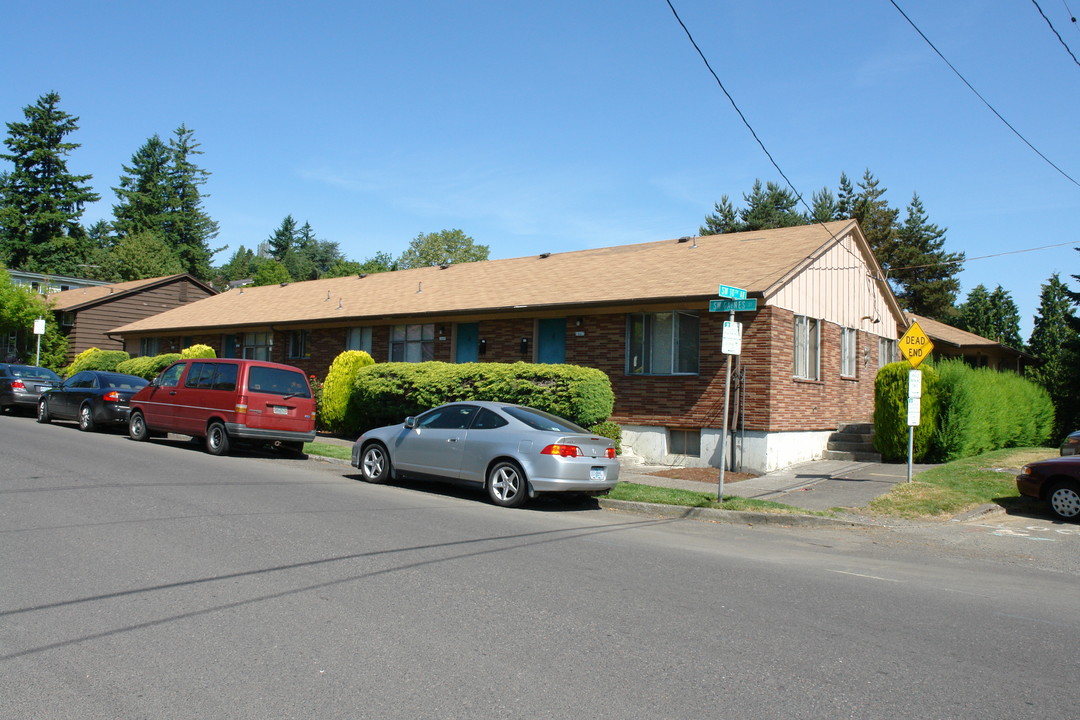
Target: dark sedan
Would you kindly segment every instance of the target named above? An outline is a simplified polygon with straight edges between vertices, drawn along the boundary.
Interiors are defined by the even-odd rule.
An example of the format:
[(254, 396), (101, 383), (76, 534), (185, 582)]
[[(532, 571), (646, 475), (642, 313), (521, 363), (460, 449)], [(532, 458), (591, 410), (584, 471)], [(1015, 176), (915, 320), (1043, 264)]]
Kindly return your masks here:
[(61, 383), (61, 378), (54, 372), (46, 368), (28, 365), (0, 363), (0, 410), (6, 413), (13, 408), (22, 407), (28, 409), (34, 408), (41, 392)]
[(82, 371), (41, 394), (37, 407), (38, 422), (47, 423), (54, 419), (77, 420), (81, 430), (90, 431), (100, 427), (114, 426), (126, 427), (130, 410), (129, 401), (136, 391), (148, 384), (147, 380), (139, 377), (120, 373), (99, 371)]
[(1072, 455), (1035, 462), (1025, 465), (1016, 480), (1020, 494), (1038, 499), (1046, 503), (1051, 511), (1060, 519), (1073, 520), (1080, 517), (1080, 456)]

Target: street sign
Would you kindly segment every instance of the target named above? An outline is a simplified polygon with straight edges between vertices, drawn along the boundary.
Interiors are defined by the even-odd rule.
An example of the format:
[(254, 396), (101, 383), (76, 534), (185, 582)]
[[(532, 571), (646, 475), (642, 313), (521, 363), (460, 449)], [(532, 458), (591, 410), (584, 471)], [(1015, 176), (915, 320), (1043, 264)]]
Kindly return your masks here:
[(737, 322), (726, 321), (723, 323), (722, 342), (722, 353), (730, 355), (741, 355), (742, 324)]
[(930, 339), (921, 328), (917, 322), (913, 322), (900, 340), (899, 344), (900, 352), (908, 361), (913, 369), (918, 368), (919, 364), (929, 356), (934, 346)]
[(919, 426), (921, 419), (921, 398), (917, 397), (909, 397), (907, 401), (907, 423), (909, 427)]
[(734, 287), (720, 284), (718, 294), (720, 298), (739, 299), (745, 299), (747, 296), (747, 291), (744, 289)]
[(42, 318), (38, 317), (40, 318), (35, 319), (33, 325), (33, 330), (34, 334), (39, 335), (43, 335), (45, 332), (46, 321)]
[(710, 312), (728, 312), (753, 311), (757, 309), (757, 299), (724, 299), (720, 300), (710, 300), (709, 308)]
[(922, 371), (913, 369), (909, 371), (908, 394), (908, 398), (921, 398), (922, 394)]

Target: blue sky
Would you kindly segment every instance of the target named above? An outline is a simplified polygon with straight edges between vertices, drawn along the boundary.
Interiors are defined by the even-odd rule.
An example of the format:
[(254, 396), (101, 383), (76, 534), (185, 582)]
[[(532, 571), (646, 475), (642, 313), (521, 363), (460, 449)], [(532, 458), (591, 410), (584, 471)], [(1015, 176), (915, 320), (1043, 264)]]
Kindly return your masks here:
[[(53, 89), (62, 95), (61, 108), (81, 118), (69, 169), (90, 174), (103, 200), (86, 211), (86, 222), (109, 217), (121, 168), (153, 133), (166, 137), (182, 122), (195, 131), (210, 178), (206, 208), (222, 228), (216, 245), (250, 248), (268, 237), (286, 214), (311, 223), (318, 237), (338, 242), (350, 259), (363, 260), (382, 250), (396, 256), (420, 233), (459, 227), (499, 258), (666, 239), (694, 233), (721, 194), (740, 202), (755, 180), (782, 181), (705, 68), (663, 0), (504, 2), (281, 2), (95, 3), (39, 1), (5, 8), (0, 121), (22, 120), (22, 108)], [(1076, 226), (1080, 190), (1026, 147), (950, 71), (887, 0), (834, 0), (828, 3), (672, 1), (732, 96), (796, 188), (807, 196), (824, 185), (835, 191), (842, 170), (856, 181), (869, 167), (901, 210), (917, 191), (932, 221), (948, 228), (946, 249), (977, 257), (1051, 245), (1062, 247), (970, 261), (961, 274), (962, 298), (978, 283), (1009, 289), (1020, 310), (1023, 336), (1030, 332), (1041, 286), (1054, 271), (1067, 280), (1080, 272)], [(1080, 69), (1030, 2), (897, 0), (901, 7), (979, 92), (1028, 140), (1072, 177), (1080, 180)], [(1080, 31), (1068, 18), (1080, 0), (1038, 0), (1068, 46), (1080, 55)]]

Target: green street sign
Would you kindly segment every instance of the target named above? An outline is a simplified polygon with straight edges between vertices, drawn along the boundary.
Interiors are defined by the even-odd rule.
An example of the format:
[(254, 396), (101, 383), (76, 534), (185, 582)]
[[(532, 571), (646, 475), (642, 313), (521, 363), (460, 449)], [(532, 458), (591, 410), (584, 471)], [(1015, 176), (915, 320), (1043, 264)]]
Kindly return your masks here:
[(720, 285), (718, 294), (720, 298), (739, 299), (745, 299), (747, 296), (747, 290), (725, 285)]
[(755, 311), (757, 308), (757, 299), (724, 299), (720, 300), (710, 300), (709, 308), (710, 312), (728, 312)]

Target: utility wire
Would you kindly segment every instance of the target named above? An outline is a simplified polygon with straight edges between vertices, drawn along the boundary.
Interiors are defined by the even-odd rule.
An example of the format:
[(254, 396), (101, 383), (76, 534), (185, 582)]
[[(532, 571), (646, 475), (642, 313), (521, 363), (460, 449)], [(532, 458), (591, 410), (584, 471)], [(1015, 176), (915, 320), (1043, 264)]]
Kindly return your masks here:
[(961, 260), (939, 262), (921, 265), (889, 268), (889, 272), (900, 270), (905, 270), (918, 269), (943, 265), (951, 265), (955, 264), (960, 265), (971, 261), (1025, 253), (1071, 245), (1075, 245), (1076, 241), (1068, 242), (1018, 250), (961, 259)]
[(1077, 24), (1077, 19), (1067, 4), (1066, 0), (1062, 0), (1064, 6), (1067, 12), (1070, 17), (1071, 22), (1074, 28), (1076, 28), (1080, 33), (1080, 25)]
[(894, 0), (888, 0), (912, 27), (957, 76), (1008, 128), (1042, 159), (1075, 185), (1080, 187), (1080, 183), (1055, 164), (1041, 152), (1029, 141), (993, 107), (949, 61), (904, 12)]
[(1041, 8), (1037, 0), (1031, 0), (1039, 12), (1059, 41), (1069, 54), (1077, 65), (1080, 66), (1080, 61), (1068, 46)]

